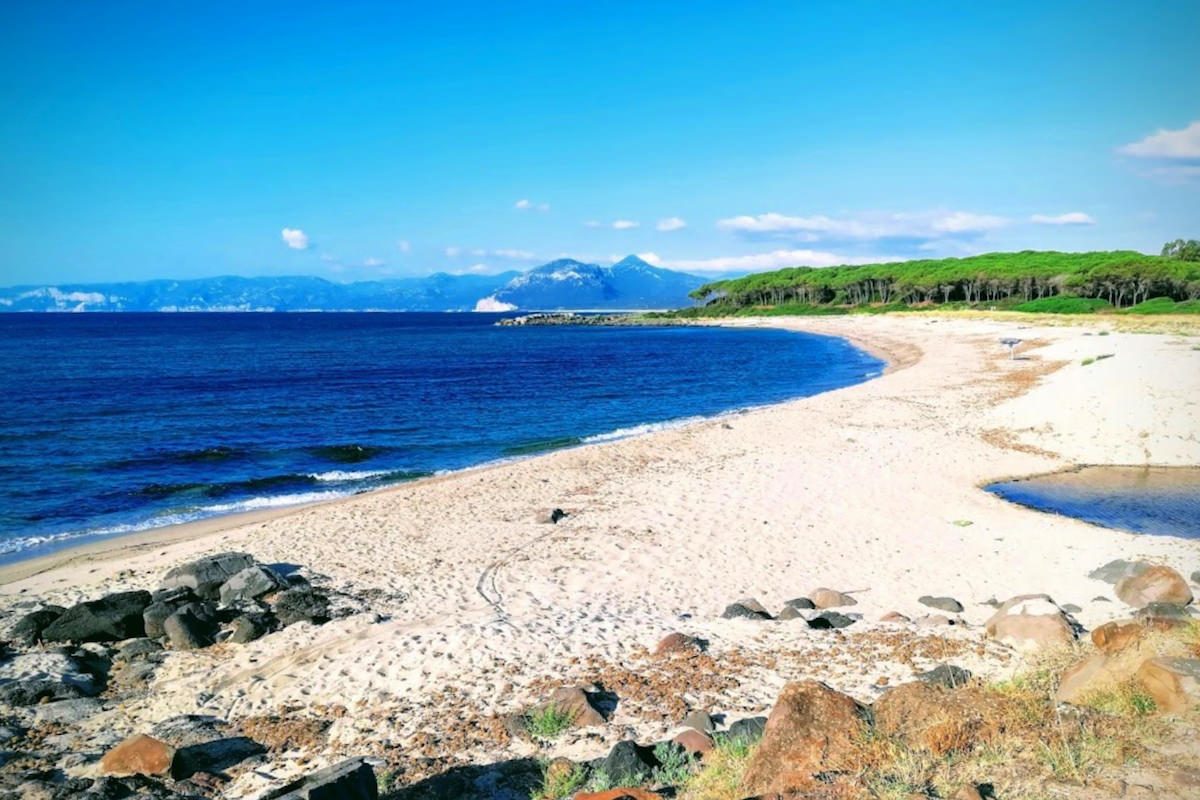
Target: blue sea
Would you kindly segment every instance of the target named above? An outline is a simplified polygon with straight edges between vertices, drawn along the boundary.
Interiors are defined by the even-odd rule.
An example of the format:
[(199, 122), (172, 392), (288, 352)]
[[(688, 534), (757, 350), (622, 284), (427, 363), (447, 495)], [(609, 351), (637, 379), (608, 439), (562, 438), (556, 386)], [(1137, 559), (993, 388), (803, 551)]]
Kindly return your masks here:
[(218, 515), (326, 499), (444, 472), (581, 444), (607, 441), (695, 419), (847, 386), (881, 373), (882, 362), (838, 339), (779, 331), (688, 327), (497, 327), (494, 314), (251, 314), (0, 314), (0, 560), (16, 560), (99, 537)]

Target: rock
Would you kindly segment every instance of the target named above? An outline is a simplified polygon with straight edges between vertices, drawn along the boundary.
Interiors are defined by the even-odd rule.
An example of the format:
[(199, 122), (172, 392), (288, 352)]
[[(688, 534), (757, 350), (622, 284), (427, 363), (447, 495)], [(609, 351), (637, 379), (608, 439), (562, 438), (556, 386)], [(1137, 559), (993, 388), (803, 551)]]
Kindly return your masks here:
[(631, 740), (624, 740), (617, 743), (598, 766), (611, 782), (623, 785), (636, 785), (646, 780), (658, 765), (651, 748), (643, 747)]
[(927, 595), (919, 597), (918, 602), (929, 607), (955, 614), (960, 613), (964, 610), (963, 605), (954, 598), (945, 596), (932, 596)]
[(826, 588), (818, 588), (809, 594), (809, 598), (816, 609), (825, 609), (837, 607), (856, 605), (857, 601), (854, 598), (847, 594)]
[(1200, 705), (1200, 659), (1196, 658), (1170, 657), (1166, 658), (1159, 657), (1145, 661), (1138, 670), (1135, 676), (1140, 685), (1150, 694), (1159, 710), (1171, 714), (1181, 714)]
[(354, 758), (339, 763), (313, 773), (280, 789), (266, 794), (263, 800), (375, 800), (379, 797), (377, 781), (373, 769), (361, 758)]
[(166, 743), (143, 734), (139, 734), (126, 739), (103, 756), (100, 763), (101, 770), (104, 774), (118, 776), (143, 775), (166, 775), (170, 773), (176, 750)]
[(67, 610), (60, 606), (48, 605), (25, 615), (14, 625), (9, 634), (11, 640), (25, 647), (32, 647), (41, 641), (43, 630), (57, 619)]
[(1082, 612), (1083, 609), (1079, 606), (1074, 604), (1067, 603), (1062, 605), (1063, 611), (1069, 614), (1076, 614)]
[(143, 660), (147, 657), (163, 652), (163, 648), (161, 644), (151, 638), (138, 638), (127, 641), (118, 647), (116, 656), (118, 660), (129, 662)]
[(43, 640), (59, 642), (108, 642), (144, 636), (143, 612), (152, 600), (148, 591), (130, 591), (108, 595), (97, 600), (87, 601), (71, 607), (44, 628), (41, 635)]
[(721, 616), (725, 619), (741, 618), (756, 619), (771, 619), (770, 615), (760, 603), (753, 598), (744, 598), (727, 606)]
[(284, 581), (270, 568), (259, 565), (254, 565), (236, 573), (221, 585), (218, 591), (220, 604), (227, 607), (236, 605), (244, 601), (253, 600), (286, 587)]
[(1078, 662), (1065, 670), (1060, 678), (1055, 697), (1055, 703), (1081, 704), (1098, 691), (1109, 688), (1119, 682), (1122, 677), (1129, 677), (1127, 672), (1117, 669), (1114, 659), (1103, 653), (1095, 653)]
[(14, 656), (0, 663), (0, 703), (10, 706), (28, 706), (40, 703), (94, 696), (100, 692), (101, 687), (96, 677), (87, 671), (78, 659), (60, 652), (32, 652)]
[(151, 604), (143, 611), (143, 621), (146, 637), (153, 639), (161, 639), (166, 635), (163, 626), (167, 618), (181, 607), (196, 602), (200, 599), (190, 588), (183, 587), (161, 591), (153, 593)]
[(898, 738), (910, 747), (942, 756), (952, 752), (969, 752), (978, 744), (991, 741), (1003, 733), (1001, 709), (997, 697), (977, 688), (948, 689), (944, 686), (923, 682), (914, 682), (899, 686), (886, 692), (873, 705), (876, 731)]
[(918, 680), (928, 684), (938, 685), (950, 689), (960, 688), (967, 685), (972, 677), (972, 673), (965, 669), (954, 665), (942, 664), (929, 671), (917, 675)]
[(198, 559), (176, 567), (167, 572), (161, 583), (162, 587), (167, 589), (185, 587), (190, 589), (204, 599), (217, 599), (219, 595), (219, 587), (235, 574), (256, 564), (253, 557), (246, 553), (226, 552)]
[(1129, 561), (1122, 559), (1117, 559), (1098, 568), (1089, 573), (1087, 577), (1114, 585), (1124, 578), (1138, 575), (1150, 567), (1149, 563), (1138, 561)]
[(595, 792), (582, 792), (575, 795), (573, 800), (662, 800), (662, 795), (645, 789), (634, 787), (626, 787)]
[(814, 610), (816, 607), (812, 600), (806, 597), (800, 597), (786, 601), (784, 606), (800, 610)]
[(199, 772), (220, 773), (246, 760), (267, 753), (267, 748), (247, 736), (232, 736), (194, 743), (179, 748), (171, 771), (172, 777), (178, 780), (186, 779)]
[(1192, 573), (1190, 577), (1193, 584), (1200, 585), (1200, 569)]
[(1020, 650), (1034, 650), (1070, 644), (1076, 637), (1075, 631), (1068, 618), (1049, 596), (1044, 595), (1022, 595), (1014, 597), (1002, 604), (997, 611), (985, 624), (987, 634)]
[(52, 723), (67, 725), (74, 725), (100, 711), (103, 707), (101, 701), (84, 697), (40, 704), (34, 707), (34, 714), (35, 722), (39, 724)]
[(276, 596), (273, 610), (281, 625), (287, 626), (297, 622), (308, 622), (319, 625), (329, 621), (329, 609), (327, 597), (308, 587), (297, 587), (282, 592)]
[(553, 508), (546, 517), (546, 521), (550, 524), (556, 524), (561, 520), (567, 517), (568, 515), (562, 508)]
[(172, 648), (176, 650), (186, 650), (201, 649), (213, 644), (217, 626), (210, 608), (201, 603), (194, 603), (183, 606), (164, 621), (164, 631)]
[(761, 739), (767, 722), (767, 717), (757, 716), (759, 717), (742, 718), (732, 723), (722, 737), (729, 740), (739, 740), (747, 742), (756, 742)]
[(742, 778), (742, 795), (757, 795), (801, 790), (812, 786), (818, 774), (856, 769), (859, 760), (858, 744), (867, 731), (864, 709), (851, 698), (817, 681), (808, 680), (786, 684), (768, 718), (762, 739)]
[(1192, 602), (1193, 598), (1191, 591), (1183, 577), (1172, 568), (1160, 565), (1148, 567), (1137, 574), (1123, 578), (1117, 583), (1114, 589), (1116, 596), (1127, 604), (1136, 608), (1140, 608), (1154, 602), (1173, 603), (1186, 606)]
[(806, 619), (805, 610), (790, 605), (786, 605), (775, 619), (782, 621), (786, 621), (796, 619)]
[(853, 618), (835, 611), (823, 611), (816, 615), (809, 618), (808, 623), (809, 627), (815, 629), (838, 629), (847, 627), (855, 622)]
[(570, 714), (572, 721), (572, 727), (584, 727), (605, 725), (605, 718), (592, 704), (588, 695), (581, 687), (560, 687), (554, 691), (547, 700), (530, 710), (529, 715), (537, 714), (551, 708), (555, 708), (560, 712)]
[(898, 612), (893, 611), (886, 614), (880, 618), (880, 622), (893, 623), (907, 623), (912, 622), (910, 618)]
[(713, 739), (707, 734), (697, 730), (689, 728), (676, 735), (671, 741), (680, 747), (688, 754), (692, 756), (702, 756), (713, 749), (715, 745)]
[(1143, 624), (1157, 630), (1169, 630), (1173, 628), (1188, 624), (1192, 621), (1193, 616), (1189, 606), (1164, 602), (1152, 602), (1134, 612), (1133, 617)]
[(1091, 634), (1092, 643), (1103, 653), (1112, 653), (1123, 649), (1140, 638), (1146, 630), (1141, 624), (1131, 621), (1110, 621), (1093, 630)]
[(674, 653), (697, 653), (703, 650), (702, 642), (698, 639), (678, 632), (672, 632), (659, 641), (655, 648), (655, 655), (662, 655)]
[(680, 722), (681, 726), (687, 727), (704, 733), (711, 734), (716, 730), (716, 725), (713, 719), (707, 712), (698, 710), (690, 713)]
[(229, 640), (234, 643), (244, 644), (260, 638), (273, 630), (275, 621), (272, 615), (265, 613), (248, 613), (237, 616), (232, 622)]

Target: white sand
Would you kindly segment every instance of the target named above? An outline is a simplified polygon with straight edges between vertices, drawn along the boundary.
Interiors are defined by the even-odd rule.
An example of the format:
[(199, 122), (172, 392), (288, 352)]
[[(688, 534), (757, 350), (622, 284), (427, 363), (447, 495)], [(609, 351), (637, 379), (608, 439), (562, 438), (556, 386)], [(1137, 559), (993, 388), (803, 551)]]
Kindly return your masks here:
[[(1200, 353), (1196, 337), (1130, 334), (952, 318), (887, 316), (745, 322), (848, 336), (898, 361), (884, 377), (844, 390), (621, 442), (580, 448), (320, 505), (179, 541), (156, 534), (111, 542), (116, 551), (90, 554), (0, 587), (0, 604), (8, 610), (36, 599), (64, 603), (121, 588), (152, 588), (166, 568), (203, 553), (244, 549), (263, 561), (302, 564), (348, 593), (376, 590), (371, 609), (317, 628), (302, 624), (254, 643), (169, 656), (150, 696), (93, 719), (90, 730), (123, 735), (177, 713), (204, 711), (232, 719), (292, 706), (304, 713), (337, 702), (351, 709), (332, 731), (347, 753), (389, 746), (411, 748), (414, 734), (437, 729), (449, 687), (480, 713), (511, 711), (540, 698), (528, 685), (534, 678), (577, 679), (585, 674), (572, 658), (593, 656), (642, 668), (637, 651), (674, 629), (708, 638), (719, 663), (736, 670), (734, 654), (823, 654), (739, 670), (739, 685), (694, 701), (737, 716), (767, 710), (782, 681), (808, 674), (869, 700), (877, 678), (906, 679), (913, 667), (869, 649), (872, 636), (896, 629), (874, 622), (887, 611), (923, 615), (918, 595), (952, 595), (964, 603), (966, 621), (977, 627), (992, 610), (981, 601), (1034, 591), (1084, 607), (1078, 618), (1087, 628), (1128, 612), (1117, 602), (1092, 602), (1112, 588), (1085, 575), (1110, 559), (1142, 557), (1170, 564), (1186, 574), (1200, 567), (1200, 542), (1121, 533), (1012, 506), (977, 487), (996, 478), (1048, 471), (1075, 463), (1200, 465)], [(719, 620), (724, 605), (751, 594), (771, 609), (820, 585), (854, 593), (864, 620), (842, 633), (811, 631), (799, 624)], [(667, 728), (640, 718), (629, 702), (602, 734), (564, 738), (558, 751), (595, 757), (625, 732), (649, 738)], [(990, 675), (1011, 668), (1004, 652), (974, 627), (935, 632), (971, 645), (953, 660)], [(1047, 343), (1011, 362), (997, 340), (1011, 335)], [(555, 505), (571, 512), (557, 527), (535, 521)], [(493, 758), (531, 751), (527, 744), (481, 750)], [(252, 792), (260, 783), (246, 775), (232, 792)], [(1079, 361), (1104, 353), (1115, 356), (1085, 367)]]

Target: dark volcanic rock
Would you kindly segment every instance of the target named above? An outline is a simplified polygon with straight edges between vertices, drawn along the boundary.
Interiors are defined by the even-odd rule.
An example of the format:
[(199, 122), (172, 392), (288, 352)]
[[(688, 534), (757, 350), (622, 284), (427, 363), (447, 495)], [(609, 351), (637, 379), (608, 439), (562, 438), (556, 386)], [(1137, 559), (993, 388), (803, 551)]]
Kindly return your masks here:
[(265, 795), (264, 800), (349, 800), (375, 800), (379, 797), (377, 782), (373, 769), (360, 758), (355, 758), (328, 767)]
[(163, 651), (163, 646), (151, 638), (137, 638), (124, 643), (117, 649), (117, 659), (128, 662), (144, 660), (148, 657)]
[(760, 716), (740, 719), (732, 723), (722, 737), (728, 740), (742, 740), (748, 742), (755, 742), (761, 739), (767, 721), (766, 717)]
[(234, 643), (244, 644), (255, 640), (272, 631), (275, 626), (275, 620), (272, 614), (266, 613), (247, 613), (238, 616), (232, 622), (229, 640)]
[(286, 626), (298, 622), (305, 621), (320, 625), (329, 621), (329, 610), (327, 598), (313, 589), (306, 587), (298, 587), (282, 592), (276, 597), (273, 610), (282, 625)]
[(178, 587), (171, 589), (157, 591), (152, 596), (152, 602), (143, 613), (143, 620), (146, 636), (153, 639), (160, 639), (165, 636), (164, 624), (167, 618), (184, 606), (198, 601), (199, 597), (188, 587)]
[(232, 606), (248, 600), (253, 600), (285, 587), (285, 582), (274, 571), (264, 566), (256, 565), (237, 572), (219, 587), (220, 603), (224, 606)]
[(966, 685), (971, 680), (972, 672), (954, 665), (942, 664), (927, 672), (921, 673), (916, 676), (922, 682), (943, 686), (952, 689)]
[(637, 785), (646, 780), (658, 765), (651, 748), (641, 746), (631, 740), (625, 740), (617, 743), (606, 757), (599, 762), (598, 766), (615, 786)]
[(245, 553), (227, 552), (198, 559), (176, 567), (167, 572), (162, 581), (163, 588), (188, 587), (204, 599), (217, 599), (220, 586), (239, 572), (255, 565), (253, 557)]
[(183, 606), (164, 621), (164, 631), (173, 649), (180, 650), (201, 649), (214, 643), (217, 626), (212, 607), (202, 603), (194, 603)]
[(812, 600), (806, 597), (798, 597), (785, 602), (785, 607), (789, 607), (801, 610), (814, 610), (816, 607)]
[(929, 607), (944, 611), (951, 613), (961, 613), (964, 609), (963, 605), (954, 598), (945, 596), (934, 596), (926, 595), (919, 598), (918, 602)]
[(131, 591), (108, 595), (97, 600), (84, 602), (71, 607), (41, 632), (44, 641), (106, 642), (138, 637), (145, 635), (143, 613), (152, 600), (148, 591)]
[(847, 627), (855, 622), (853, 618), (836, 611), (826, 610), (808, 620), (809, 627), (815, 629), (838, 629)]
[(752, 598), (744, 598), (727, 606), (721, 616), (725, 619), (743, 618), (752, 619), (771, 619), (770, 615), (760, 603)]
[(24, 616), (15, 624), (10, 633), (11, 640), (26, 647), (32, 647), (41, 640), (44, 629), (59, 618), (67, 609), (53, 605), (47, 605)]

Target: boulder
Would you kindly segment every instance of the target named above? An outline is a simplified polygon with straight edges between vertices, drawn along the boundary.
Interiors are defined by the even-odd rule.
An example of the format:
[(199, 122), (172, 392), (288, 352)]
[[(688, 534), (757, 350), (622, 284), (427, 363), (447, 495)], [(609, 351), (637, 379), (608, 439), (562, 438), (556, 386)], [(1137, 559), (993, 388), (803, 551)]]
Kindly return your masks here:
[(165, 589), (187, 587), (204, 599), (217, 599), (219, 595), (219, 587), (235, 574), (256, 564), (253, 557), (245, 553), (227, 552), (205, 557), (180, 565), (167, 572), (160, 585)]
[(826, 588), (818, 588), (809, 594), (809, 598), (816, 609), (824, 609), (847, 606), (856, 605), (857, 601), (851, 596), (847, 594)]
[(705, 733), (710, 734), (716, 730), (716, 725), (711, 716), (707, 712), (698, 710), (690, 713), (682, 720), (680, 724), (685, 727)]
[(582, 727), (597, 726), (605, 724), (605, 718), (592, 704), (588, 694), (581, 687), (560, 687), (553, 692), (549, 698), (529, 711), (527, 715), (533, 715), (551, 708), (557, 709), (561, 713), (570, 714), (572, 722), (572, 727)]
[(817, 776), (856, 769), (859, 761), (859, 743), (867, 730), (864, 709), (851, 698), (817, 681), (808, 680), (786, 684), (768, 719), (761, 742), (750, 761), (742, 778), (742, 795), (760, 795), (801, 790), (813, 786)]
[(213, 644), (217, 626), (211, 607), (200, 603), (194, 603), (183, 606), (164, 621), (164, 632), (172, 648), (176, 650), (187, 650), (200, 649)]
[(597, 769), (603, 772), (609, 780), (620, 785), (634, 785), (644, 782), (659, 765), (653, 754), (652, 748), (643, 747), (631, 740), (624, 740), (617, 743), (603, 760), (597, 765)]
[(162, 645), (153, 639), (147, 638), (138, 638), (127, 641), (118, 647), (116, 656), (117, 660), (128, 662), (144, 660), (163, 651)]
[(190, 603), (196, 602), (200, 599), (189, 587), (179, 587), (174, 589), (156, 591), (152, 596), (152, 601), (143, 612), (143, 621), (146, 637), (153, 639), (162, 639), (165, 635), (164, 624), (167, 618), (180, 608)]
[(771, 619), (770, 615), (760, 603), (753, 598), (743, 598), (727, 606), (721, 616), (725, 619), (741, 618), (754, 619)]
[(247, 613), (238, 616), (232, 621), (229, 641), (235, 643), (242, 644), (250, 642), (262, 637), (273, 630), (275, 621), (273, 615), (266, 613)]
[(256, 599), (285, 587), (285, 582), (270, 568), (260, 565), (254, 565), (236, 573), (221, 585), (218, 591), (220, 605), (225, 606), (234, 606), (240, 603)]
[(954, 665), (942, 664), (926, 672), (917, 675), (918, 680), (928, 684), (938, 685), (950, 689), (960, 688), (967, 685), (972, 677), (972, 673), (965, 669)]
[(839, 612), (830, 610), (826, 610), (808, 618), (808, 625), (810, 628), (823, 630), (832, 629), (838, 629), (847, 627), (856, 621), (852, 618)]
[(101, 758), (100, 767), (103, 774), (117, 776), (144, 775), (169, 775), (175, 755), (175, 749), (162, 741), (142, 734), (125, 739)]
[(785, 601), (784, 606), (800, 610), (814, 610), (816, 607), (812, 600), (806, 597), (800, 597)]
[(1138, 670), (1135, 677), (1138, 682), (1154, 700), (1159, 710), (1171, 714), (1181, 714), (1200, 705), (1200, 659), (1180, 657), (1161, 657), (1146, 660)]
[(44, 641), (65, 642), (109, 642), (144, 636), (143, 612), (152, 600), (148, 591), (130, 591), (108, 595), (99, 599), (76, 604), (67, 610), (42, 630), (41, 636)]
[(961, 613), (964, 609), (963, 605), (954, 598), (946, 596), (934, 596), (926, 595), (919, 598), (918, 602), (926, 606), (950, 613), (956, 614)]
[(1123, 649), (1139, 639), (1145, 632), (1145, 627), (1136, 621), (1111, 621), (1094, 629), (1091, 633), (1091, 639), (1096, 648), (1103, 653), (1112, 653)]
[(703, 645), (700, 639), (678, 632), (672, 632), (659, 641), (654, 650), (656, 656), (676, 653), (695, 653), (703, 651)]
[(715, 745), (713, 739), (707, 734), (697, 730), (689, 728), (676, 735), (670, 742), (679, 746), (690, 756), (702, 756), (713, 749)]
[(785, 621), (797, 619), (803, 619), (807, 620), (806, 610), (789, 605), (785, 606), (778, 615), (776, 619), (780, 621)]
[(1140, 561), (1130, 561), (1122, 559), (1116, 559), (1090, 572), (1087, 577), (1114, 585), (1124, 578), (1137, 575), (1149, 568), (1150, 564)]
[(944, 686), (920, 681), (901, 685), (886, 692), (873, 705), (876, 731), (898, 738), (910, 747), (942, 756), (952, 752), (969, 752), (977, 745), (994, 740), (1002, 731), (1002, 710), (996, 697), (976, 688), (948, 689)]
[(760, 716), (740, 719), (732, 723), (722, 737), (729, 740), (740, 740), (746, 742), (757, 742), (762, 738), (768, 718)]
[(662, 795), (645, 789), (634, 787), (625, 787), (594, 792), (582, 792), (575, 795), (573, 800), (662, 800)]
[(1048, 595), (1018, 595), (1003, 603), (996, 612), (985, 624), (987, 634), (1020, 650), (1035, 650), (1071, 644), (1077, 636), (1069, 619)]
[(1139, 609), (1153, 602), (1173, 603), (1186, 606), (1192, 602), (1193, 598), (1191, 591), (1182, 575), (1169, 567), (1160, 565), (1149, 567), (1134, 575), (1123, 578), (1117, 582), (1114, 590), (1118, 598), (1127, 604)]
[(263, 800), (376, 800), (379, 796), (377, 781), (373, 769), (361, 758), (353, 758), (318, 771), (265, 795)]
[(67, 610), (60, 606), (48, 605), (25, 615), (14, 625), (9, 634), (11, 640), (25, 647), (32, 647), (41, 641), (44, 629), (59, 618)]
[(297, 622), (308, 622), (319, 625), (329, 621), (329, 606), (326, 596), (309, 587), (297, 587), (279, 593), (274, 600), (273, 610), (281, 625), (287, 626)]

